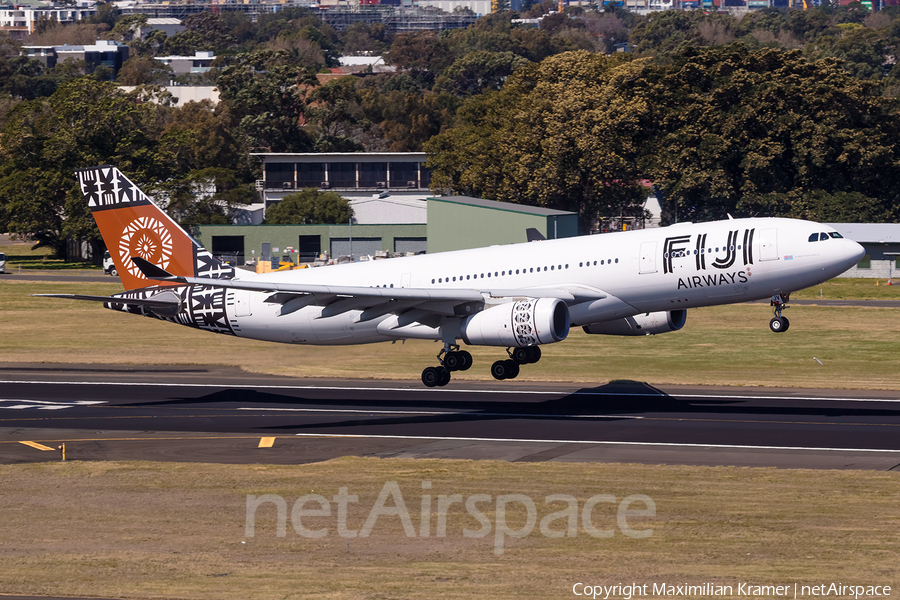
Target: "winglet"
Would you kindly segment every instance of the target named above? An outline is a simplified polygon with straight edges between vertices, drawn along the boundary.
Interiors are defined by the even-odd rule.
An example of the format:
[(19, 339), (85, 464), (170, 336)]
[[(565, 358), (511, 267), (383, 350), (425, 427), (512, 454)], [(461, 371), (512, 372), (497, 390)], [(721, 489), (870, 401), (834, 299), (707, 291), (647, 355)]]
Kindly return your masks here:
[(146, 278), (151, 280), (172, 281), (184, 282), (184, 278), (172, 274), (158, 266), (138, 256), (132, 256), (131, 260)]

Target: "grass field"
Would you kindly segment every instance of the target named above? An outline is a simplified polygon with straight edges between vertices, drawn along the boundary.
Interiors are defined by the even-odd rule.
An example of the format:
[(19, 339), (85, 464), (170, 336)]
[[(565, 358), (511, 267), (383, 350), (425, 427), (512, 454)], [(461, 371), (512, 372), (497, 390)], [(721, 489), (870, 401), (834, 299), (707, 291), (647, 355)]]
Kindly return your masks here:
[(90, 263), (78, 262), (67, 262), (52, 256), (52, 252), (48, 247), (33, 249), (34, 242), (12, 242), (0, 244), (0, 251), (6, 255), (6, 268), (7, 272), (32, 271), (85, 271), (102, 272), (101, 268)]
[[(772, 386), (900, 389), (900, 308), (797, 306), (790, 308), (791, 330), (783, 335), (769, 332), (770, 308), (762, 303), (693, 309), (683, 330), (663, 335), (640, 337), (590, 336), (575, 328), (563, 343), (544, 346), (544, 357), (539, 364), (525, 367), (518, 379), (507, 384), (531, 381), (563, 381), (597, 385), (622, 378), (657, 384), (713, 384), (743, 386)], [(434, 364), (438, 343), (419, 341), (379, 345), (326, 347), (281, 345), (216, 335), (150, 319), (104, 310), (100, 304), (33, 297), (29, 294), (53, 292), (104, 295), (120, 291), (118, 284), (57, 283), (2, 281), (0, 285), (0, 318), (4, 324), (0, 342), (0, 362), (74, 362), (128, 364), (225, 364), (255, 372), (301, 377), (375, 378), (417, 380), (423, 367)], [(476, 361), (471, 370), (454, 374), (457, 380), (489, 379), (488, 366), (503, 355), (502, 348), (470, 348)], [(900, 287), (889, 287), (890, 291), (900, 296)], [(843, 293), (856, 293), (851, 286)]]
[[(489, 461), (396, 460), (349, 458), (303, 466), (157, 464), (153, 463), (58, 463), (1, 467), (0, 591), (14, 593), (140, 598), (253, 599), (284, 598), (571, 598), (573, 583), (759, 584), (828, 583), (891, 585), (896, 592), (900, 583), (900, 513), (897, 509), (900, 473), (557, 463), (517, 464)], [(399, 516), (379, 516), (368, 537), (345, 538), (338, 535), (335, 496), (343, 486), (359, 500), (349, 505), (346, 528), (359, 531), (387, 481), (396, 481), (414, 526), (413, 537), (406, 537)], [(521, 493), (535, 502), (538, 523), (526, 538), (504, 537), (504, 554), (496, 555), (496, 496)], [(477, 506), (493, 526), (485, 538), (464, 537), (463, 529), (480, 530), (479, 522), (459, 503), (449, 509), (445, 537), (437, 537), (437, 496), (490, 494), (493, 499)], [(575, 496), (579, 512), (575, 537), (552, 538), (541, 535), (539, 521), (567, 505), (544, 502), (551, 493)], [(319, 494), (333, 503), (331, 517), (304, 516), (301, 525), (311, 530), (327, 528), (325, 537), (313, 540), (296, 533), (289, 515), (294, 502), (304, 494)], [(616, 504), (634, 493), (651, 497), (657, 515), (629, 518), (630, 528), (653, 531), (646, 539), (627, 537), (617, 527)], [(278, 494), (285, 499), (288, 513), (285, 537), (277, 537), (274, 504), (257, 509), (255, 537), (245, 537), (246, 495)], [(588, 497), (611, 494), (616, 502), (596, 505), (592, 523), (598, 529), (614, 531), (611, 538), (595, 538), (585, 532), (581, 512)], [(512, 502), (506, 512), (506, 525), (515, 531), (526, 527), (525, 505)], [(423, 494), (432, 496), (429, 537), (423, 537), (420, 527)], [(550, 522), (550, 530), (566, 531), (567, 519)]]

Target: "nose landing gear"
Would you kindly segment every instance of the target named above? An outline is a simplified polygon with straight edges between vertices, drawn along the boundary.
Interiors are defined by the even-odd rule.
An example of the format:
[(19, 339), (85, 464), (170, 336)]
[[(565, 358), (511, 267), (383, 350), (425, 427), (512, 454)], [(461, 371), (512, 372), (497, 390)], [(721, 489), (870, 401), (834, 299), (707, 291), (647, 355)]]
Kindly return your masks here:
[(782, 315), (782, 311), (790, 306), (788, 305), (790, 294), (777, 294), (771, 298), (771, 304), (774, 308), (774, 312), (775, 316), (771, 319), (769, 324), (770, 328), (773, 332), (779, 333), (787, 331), (790, 325), (788, 318)]

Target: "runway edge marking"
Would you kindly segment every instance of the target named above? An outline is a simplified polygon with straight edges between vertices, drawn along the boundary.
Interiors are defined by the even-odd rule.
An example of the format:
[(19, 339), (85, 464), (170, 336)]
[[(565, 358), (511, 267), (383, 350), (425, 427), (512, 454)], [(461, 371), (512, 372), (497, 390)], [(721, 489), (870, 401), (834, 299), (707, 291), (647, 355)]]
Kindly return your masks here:
[(595, 440), (584, 440), (501, 438), (464, 437), (442, 436), (422, 436), (347, 434), (318, 434), (297, 433), (293, 436), (304, 437), (365, 438), (380, 439), (390, 439), (454, 441), (493, 442), (536, 443), (569, 444), (604, 445), (616, 445), (670, 447), (705, 448), (722, 449), (816, 451), (867, 452), (900, 454), (900, 449), (833, 448), (823, 447), (804, 447), (770, 446), (684, 443), (664, 442), (650, 442)]

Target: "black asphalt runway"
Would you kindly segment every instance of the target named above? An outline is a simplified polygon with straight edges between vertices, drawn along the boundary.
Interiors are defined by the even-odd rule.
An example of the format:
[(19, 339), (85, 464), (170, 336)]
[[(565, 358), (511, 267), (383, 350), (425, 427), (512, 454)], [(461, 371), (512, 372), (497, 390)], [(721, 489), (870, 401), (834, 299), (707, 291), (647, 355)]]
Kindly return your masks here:
[(235, 369), (172, 367), (137, 369), (82, 365), (0, 365), (0, 464), (60, 460), (58, 447), (65, 444), (67, 460), (170, 460), (197, 462), (303, 464), (346, 455), (536, 461), (618, 462), (900, 470), (900, 393), (888, 392), (719, 388), (655, 387), (639, 382), (620, 382), (594, 387), (516, 382), (452, 382), (447, 388), (425, 389), (417, 382), (304, 380), (247, 374)]

